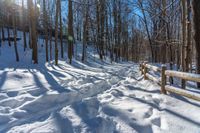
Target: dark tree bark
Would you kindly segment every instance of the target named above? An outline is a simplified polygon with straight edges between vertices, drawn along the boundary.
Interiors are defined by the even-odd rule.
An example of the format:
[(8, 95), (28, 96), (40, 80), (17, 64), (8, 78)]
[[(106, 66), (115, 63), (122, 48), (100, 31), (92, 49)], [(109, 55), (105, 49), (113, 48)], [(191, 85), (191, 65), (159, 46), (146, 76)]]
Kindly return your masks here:
[(60, 37), (61, 51), (61, 58), (64, 58), (64, 54), (63, 43), (63, 31), (62, 20), (62, 16), (61, 5), (61, 1), (59, 1), (59, 14), (60, 28)]
[(33, 4), (33, 1), (32, 0), (28, 0), (29, 14), (30, 18), (29, 22), (30, 20), (30, 29), (31, 33), (30, 31), (31, 35), (30, 34), (31, 38), (31, 47), (33, 48), (32, 51), (32, 56), (33, 62), (34, 64), (38, 64), (38, 54), (37, 43), (36, 28), (36, 19), (35, 8)]
[(16, 19), (14, 13), (13, 14), (13, 30), (14, 40), (14, 44), (16, 59), (16, 61), (19, 62), (19, 56), (17, 46), (17, 39), (16, 41), (17, 35), (16, 23)]
[[(196, 64), (197, 74), (200, 74), (200, 1), (198, 0), (193, 0), (193, 11), (194, 15), (193, 13), (194, 19), (193, 17), (194, 26), (195, 34), (194, 38), (196, 46)], [(200, 88), (200, 83), (197, 83), (198, 88)]]
[(45, 42), (46, 56), (46, 62), (50, 61), (49, 60), (49, 58), (48, 55), (49, 57), (48, 50), (48, 28), (47, 15), (46, 4), (45, 0), (43, 0), (43, 25), (45, 36)]
[(23, 33), (24, 47), (24, 51), (25, 51), (27, 47), (26, 36), (26, 25), (25, 27), (26, 23), (26, 17), (25, 13), (26, 15), (24, 5), (24, 0), (22, 0), (22, 4), (23, 14), (24, 21), (23, 22), (24, 27), (23, 25)]
[(73, 17), (72, 4), (72, 0), (68, 0), (68, 57), (70, 65), (72, 62), (73, 50), (73, 46), (74, 40), (72, 39), (74, 39), (73, 24)]
[(87, 2), (86, 1), (87, 5), (87, 7), (85, 4), (84, 11), (84, 17), (83, 32), (83, 43), (82, 58), (82, 62), (85, 62), (86, 60), (86, 49), (87, 45), (86, 47), (87, 43), (88, 38), (87, 40), (88, 36), (88, 19), (89, 15), (88, 17), (89, 13), (89, 5), (88, 7), (89, 3)]
[(58, 24), (59, 10), (59, 1), (61, 0), (57, 0), (56, 3), (56, 14), (55, 27), (55, 65), (58, 65)]

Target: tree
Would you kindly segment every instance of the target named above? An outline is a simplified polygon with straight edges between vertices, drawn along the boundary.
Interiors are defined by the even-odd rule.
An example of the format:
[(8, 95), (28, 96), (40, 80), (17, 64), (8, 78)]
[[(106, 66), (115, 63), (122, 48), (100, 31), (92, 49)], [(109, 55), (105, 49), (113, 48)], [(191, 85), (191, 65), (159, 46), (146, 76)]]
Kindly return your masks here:
[(46, 4), (45, 0), (43, 0), (43, 25), (45, 36), (45, 42), (46, 56), (46, 62), (50, 61), (49, 60), (49, 58), (48, 55), (49, 57), (48, 50), (48, 26), (47, 13)]
[(56, 16), (55, 20), (56, 18), (55, 23), (55, 65), (58, 65), (58, 24), (59, 10), (59, 6), (60, 0), (57, 0), (56, 3)]
[(19, 62), (19, 58), (17, 46), (17, 35), (16, 22), (15, 9), (13, 9), (13, 16), (12, 20), (13, 18), (12, 24), (13, 22), (13, 29), (14, 41), (14, 45), (16, 57), (16, 61)]
[(192, 0), (187, 0), (187, 42), (186, 49), (186, 53), (185, 57), (186, 55), (185, 59), (186, 69), (185, 67), (186, 72), (189, 72), (189, 68), (190, 68), (193, 66), (189, 63), (191, 63), (191, 44), (192, 46), (191, 41), (191, 35), (192, 31), (191, 24), (191, 3), (190, 1)]
[(69, 63), (71, 64), (72, 63), (73, 49), (74, 38), (73, 25), (73, 17), (72, 4), (72, 0), (68, 0), (68, 55)]
[(89, 15), (88, 17), (89, 13), (89, 8), (88, 4), (89, 6), (89, 1), (87, 1), (85, 0), (84, 14), (84, 18), (83, 31), (83, 44), (82, 57), (82, 61), (85, 62), (86, 58), (86, 48), (88, 37), (88, 19)]
[(61, 1), (59, 0), (59, 14), (60, 28), (60, 37), (61, 51), (61, 58), (64, 58), (64, 54), (63, 43), (63, 31), (62, 18), (62, 12), (61, 5)]
[(155, 53), (153, 52), (153, 48), (152, 47), (153, 43), (151, 38), (150, 33), (148, 26), (147, 18), (145, 12), (142, 0), (138, 0), (139, 6), (142, 12), (144, 18), (144, 22), (147, 34), (149, 43), (151, 50), (151, 54), (152, 58), (151, 56), (153, 62), (155, 62)]
[(36, 29), (36, 17), (35, 8), (33, 4), (33, 1), (31, 0), (26, 1), (28, 2), (29, 12), (29, 17), (30, 15), (29, 22), (30, 26), (29, 30), (30, 29), (29, 33), (31, 33), (30, 38), (31, 36), (30, 42), (33, 49), (32, 50), (32, 59), (34, 64), (38, 64), (38, 53), (37, 44)]
[(24, 47), (24, 51), (25, 51), (27, 47), (26, 36), (26, 25), (25, 27), (26, 23), (26, 16), (24, 4), (24, 0), (22, 0), (22, 4), (23, 14), (23, 20), (24, 18), (23, 23), (23, 33)]
[[(194, 37), (196, 48), (196, 66), (197, 74), (200, 74), (200, 9), (199, 11), (200, 7), (200, 1), (198, 0), (193, 0), (193, 14), (194, 12), (193, 17), (194, 29), (195, 33)], [(200, 88), (200, 83), (197, 83), (198, 88)]]

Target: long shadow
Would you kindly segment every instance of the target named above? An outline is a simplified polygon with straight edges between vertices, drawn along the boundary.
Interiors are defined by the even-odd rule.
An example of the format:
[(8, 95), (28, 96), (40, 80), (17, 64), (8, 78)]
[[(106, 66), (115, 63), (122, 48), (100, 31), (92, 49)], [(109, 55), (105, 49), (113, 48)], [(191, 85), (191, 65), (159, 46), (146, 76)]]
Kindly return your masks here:
[(49, 71), (45, 66), (39, 70), (44, 76), (48, 83), (51, 87), (51, 89), (52, 89), (59, 92), (60, 93), (66, 92), (70, 92), (71, 91), (62, 86), (53, 78), (51, 74), (50, 75), (48, 71)]
[(59, 78), (65, 78), (65, 75), (62, 74), (58, 72), (53, 70), (49, 70), (50, 73)]
[(61, 64), (60, 64), (57, 66), (59, 69), (55, 68), (56, 67), (52, 64), (49, 65), (55, 70), (58, 70), (59, 71), (60, 68), (64, 74), (65, 73), (71, 76), (76, 78), (77, 79), (81, 76), (86, 76), (84, 74), (76, 72), (71, 72), (71, 70), (69, 69), (64, 68), (67, 66), (65, 66)]
[(131, 97), (130, 95), (130, 98), (134, 98), (133, 99), (138, 101), (144, 104), (146, 104), (154, 108), (155, 109), (157, 109), (159, 111), (165, 111), (170, 114), (175, 115), (173, 116), (178, 117), (184, 120), (193, 124), (197, 126), (200, 126), (200, 123), (193, 120), (189, 118), (178, 113), (168, 109), (162, 109), (157, 106), (157, 104), (152, 103), (135, 97)]
[[(49, 64), (53, 69), (59, 71), (59, 70), (60, 69), (62, 70), (62, 72), (67, 74), (70, 75), (70, 76), (76, 78), (74, 79), (79, 79), (81, 77), (85, 77), (86, 75), (97, 80), (102, 80), (102, 79), (96, 76), (89, 75), (85, 74), (83, 74), (80, 72), (71, 71), (70, 69), (67, 69), (65, 65), (60, 64), (57, 66), (56, 67), (53, 65), (54, 64)], [(60, 73), (58, 74), (58, 73), (54, 71), (53, 70), (53, 74), (52, 71), (50, 71), (53, 75), (54, 72), (57, 73), (57, 74), (55, 75), (60, 75)], [(84, 70), (91, 71), (87, 69), (86, 69)], [(60, 68), (58, 69), (56, 68), (57, 67)]]
[(141, 91), (154, 94), (156, 93), (160, 93), (160, 91), (158, 90), (152, 90), (152, 91), (140, 88), (141, 87), (135, 87), (130, 85), (126, 85), (124, 86), (129, 88), (129, 89), (134, 91), (135, 90)]
[(37, 75), (30, 69), (28, 70), (33, 76), (34, 80), (36, 84), (36, 88), (37, 86), (39, 88), (39, 92), (38, 90), (35, 90), (31, 92), (30, 91), (31, 95), (36, 96), (38, 96), (43, 93), (48, 91), (48, 89), (46, 89), (46, 88), (42, 83)]
[[(75, 77), (76, 79), (79, 79), (80, 77), (85, 77), (86, 75), (82, 74), (81, 72), (79, 73), (79, 72), (75, 72), (74, 71), (72, 72), (70, 69), (62, 68), (66, 66), (61, 65), (56, 66), (62, 70), (64, 71), (67, 71), (67, 72), (64, 72), (72, 76), (72, 77)], [(96, 76), (88, 75), (90, 77), (94, 78), (94, 79), (96, 79), (96, 80), (103, 80), (100, 78)], [(88, 69), (82, 69), (82, 70), (90, 71)], [(63, 67), (62, 66), (63, 66)], [(81, 68), (80, 68), (81, 69)], [(75, 76), (76, 75), (76, 76)]]
[[(91, 71), (91, 70), (98, 71), (100, 72), (100, 70), (98, 68), (96, 68), (96, 66), (94, 67), (94, 66), (90, 66), (90, 64), (87, 63), (81, 63), (81, 62), (74, 61), (72, 64), (73, 67), (78, 68), (78, 69), (87, 70), (87, 71)], [(96, 69), (96, 70), (95, 70)]]
[[(7, 72), (6, 71), (2, 73), (0, 79), (0, 88), (3, 86), (6, 80), (7, 76)], [(0, 91), (1, 91), (1, 90), (0, 89)]]
[[(172, 93), (168, 95), (170, 96), (177, 99), (185, 102), (189, 104), (191, 104), (195, 106), (200, 107), (200, 104), (195, 103), (190, 101), (186, 98), (182, 96)], [(159, 94), (161, 92), (159, 90), (155, 90), (151, 91), (143, 89), (138, 87), (135, 87), (128, 85), (125, 86), (129, 88), (129, 89), (134, 91), (135, 90), (141, 91), (154, 94), (157, 93)]]
[(200, 107), (200, 104), (195, 103), (190, 101), (186, 98), (182, 96), (172, 93), (169, 95), (172, 96), (172, 97), (185, 102), (191, 104), (195, 106)]
[[(44, 77), (50, 86), (50, 89), (54, 90), (60, 93), (64, 92), (68, 92), (71, 91), (62, 86), (54, 79), (52, 75), (58, 76), (62, 76), (63, 77), (64, 75), (56, 73), (57, 72), (52, 72), (46, 68), (45, 64), (44, 62), (40, 62), (40, 65), (26, 64), (22, 64), (22, 63), (17, 66), (16, 66), (13, 64), (9, 66), (8, 67), (8, 68), (12, 68), (14, 72), (15, 71), (18, 69), (24, 69), (29, 71), (33, 76), (34, 80), (36, 84), (40, 89), (44, 89), (44, 91), (49, 90), (49, 89), (45, 87), (41, 81), (41, 80), (34, 71), (37, 71), (41, 73)], [(0, 83), (3, 84), (3, 80), (1, 80)], [(4, 78), (6, 78), (5, 76)]]
[[(194, 102), (189, 101), (188, 99), (182, 96), (172, 93), (170, 93), (169, 96), (170, 96), (177, 99), (185, 102), (191, 104), (195, 106), (200, 107), (200, 104), (198, 104)], [(157, 93), (160, 93), (160, 91), (158, 90), (151, 91), (147, 90), (137, 87), (138, 88), (131, 86), (128, 85), (128, 86), (130, 89), (131, 90), (137, 90), (146, 92), (151, 93), (155, 93), (153, 94)], [(190, 90), (189, 91), (195, 92), (197, 91)]]
[(191, 90), (187, 90), (198, 94), (200, 94), (200, 91), (193, 90), (189, 89)]
[(56, 112), (54, 115), (55, 119), (54, 117), (55, 121), (55, 125), (59, 128), (57, 129), (60, 129), (60, 133), (74, 133), (72, 123), (69, 119), (65, 117), (64, 119), (60, 114)]

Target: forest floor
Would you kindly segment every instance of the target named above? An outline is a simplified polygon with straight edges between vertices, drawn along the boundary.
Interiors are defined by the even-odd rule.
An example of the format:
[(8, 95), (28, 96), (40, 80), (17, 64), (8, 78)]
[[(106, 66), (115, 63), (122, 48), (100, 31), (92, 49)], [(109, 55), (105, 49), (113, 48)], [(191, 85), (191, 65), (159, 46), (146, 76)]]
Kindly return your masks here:
[(53, 62), (45, 63), (44, 47), (39, 47), (39, 55), (40, 59), (38, 65), (33, 65), (30, 60), (31, 58), (31, 51), (23, 52), (23, 47), (18, 46), (20, 57), (20, 62), (16, 64), (15, 60), (14, 45), (11, 48), (4, 43), (0, 49), (0, 133), (90, 133), (166, 133), (200, 133), (200, 103), (183, 97), (171, 94), (167, 95), (160, 94), (160, 87), (149, 81), (145, 81), (139, 72), (139, 65), (131, 62), (117, 63), (102, 62), (90, 55), (89, 54), (87, 64), (74, 60), (71, 66), (65, 60), (59, 60), (59, 65), (55, 66)]

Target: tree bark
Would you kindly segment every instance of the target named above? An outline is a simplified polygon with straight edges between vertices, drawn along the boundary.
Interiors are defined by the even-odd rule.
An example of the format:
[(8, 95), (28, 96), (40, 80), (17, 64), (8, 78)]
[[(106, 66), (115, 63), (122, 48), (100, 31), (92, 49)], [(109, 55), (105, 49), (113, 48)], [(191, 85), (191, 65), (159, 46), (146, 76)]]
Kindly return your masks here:
[(23, 24), (23, 35), (24, 47), (24, 51), (25, 51), (27, 47), (26, 36), (26, 25), (25, 27), (26, 23), (26, 15), (24, 5), (24, 0), (22, 0), (22, 4), (23, 16), (24, 19)]
[(62, 16), (61, 5), (61, 1), (59, 0), (59, 14), (60, 28), (60, 37), (61, 51), (61, 58), (64, 58), (64, 54), (63, 43), (63, 31), (62, 20)]
[(36, 28), (36, 19), (35, 8), (33, 4), (33, 1), (32, 0), (28, 0), (29, 13), (30, 19), (30, 31), (28, 31), (32, 34), (30, 35), (31, 37), (31, 47), (33, 48), (32, 51), (32, 56), (33, 62), (34, 64), (38, 64), (38, 58), (37, 43)]
[(45, 36), (45, 43), (46, 57), (46, 62), (50, 61), (49, 60), (49, 58), (48, 55), (49, 57), (48, 50), (48, 25), (47, 27), (48, 24), (47, 19), (47, 15), (46, 4), (45, 0), (43, 0), (43, 25)]
[(56, 18), (55, 23), (55, 65), (58, 65), (58, 24), (59, 10), (59, 1), (61, 0), (57, 0), (56, 3), (56, 16), (55, 20)]
[(14, 45), (16, 57), (16, 61), (19, 62), (19, 58), (17, 46), (17, 39), (16, 41), (17, 36), (16, 23), (16, 19), (14, 13), (13, 14), (13, 29), (14, 41)]
[[(193, 0), (193, 14), (194, 12), (193, 17), (193, 19), (195, 34), (194, 38), (196, 47), (196, 66), (197, 74), (200, 74), (200, 1), (198, 0)], [(197, 83), (198, 88), (200, 88), (200, 83)]]
[[(187, 36), (186, 31), (186, 1), (184, 0), (182, 0), (182, 43), (183, 41), (182, 46), (182, 55), (181, 53), (182, 60), (181, 58), (182, 64), (181, 62), (182, 66), (182, 71), (185, 72), (186, 70), (185, 56), (186, 54), (185, 55), (186, 49), (186, 34)], [(183, 79), (181, 85), (185, 90), (186, 85), (186, 81), (184, 80)]]
[(68, 55), (69, 63), (71, 64), (72, 63), (73, 49), (74, 36), (73, 27), (73, 17), (72, 4), (72, 0), (68, 0)]

